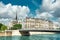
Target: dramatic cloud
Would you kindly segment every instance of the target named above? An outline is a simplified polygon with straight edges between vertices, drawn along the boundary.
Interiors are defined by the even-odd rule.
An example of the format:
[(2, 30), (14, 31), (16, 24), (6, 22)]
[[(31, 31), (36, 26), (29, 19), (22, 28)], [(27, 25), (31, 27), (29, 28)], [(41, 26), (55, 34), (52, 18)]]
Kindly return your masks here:
[(47, 20), (49, 19), (50, 21), (53, 17), (53, 15), (51, 15), (51, 14), (47, 12), (43, 12), (43, 13), (38, 14), (34, 17), (37, 18), (41, 18)]
[[(57, 18), (60, 17), (60, 0), (43, 0), (43, 2), (42, 2), (42, 6), (40, 6), (40, 9), (36, 9), (37, 12), (36, 13), (37, 15), (41, 16), (42, 13), (44, 13), (45, 16), (48, 13), (49, 15), (47, 15), (50, 17), (52, 15), (53, 17), (57, 17)], [(45, 13), (44, 13), (45, 12)], [(40, 14), (40, 15), (39, 14)], [(52, 17), (51, 18), (52, 18)]]
[(43, 0), (42, 3), (42, 5), (40, 5), (40, 8), (35, 10), (36, 14), (35, 18), (36, 17), (39, 18), (48, 19), (52, 21), (53, 21), (54, 24), (56, 24), (60, 25), (60, 0)]
[(22, 19), (21, 18), (23, 19), (26, 18), (28, 14), (30, 11), (30, 9), (26, 6), (19, 6), (21, 5), (17, 6), (19, 5), (14, 5), (10, 4), (10, 3), (5, 5), (4, 3), (0, 2), (0, 23), (2, 23), (6, 25), (8, 25), (8, 23), (12, 20), (10, 19), (14, 19), (16, 15), (17, 12), (18, 18), (18, 19)]
[(20, 6), (8, 4), (6, 5), (1, 2), (0, 3), (0, 17), (3, 18), (15, 18), (17, 12), (18, 18), (22, 17), (25, 18), (30, 11), (28, 7), (24, 6)]
[(60, 17), (60, 10), (59, 12), (60, 8), (60, 0), (43, 0), (42, 9), (43, 9), (42, 12), (44, 10), (48, 12), (53, 11), (54, 11), (52, 15), (54, 15), (56, 17)]

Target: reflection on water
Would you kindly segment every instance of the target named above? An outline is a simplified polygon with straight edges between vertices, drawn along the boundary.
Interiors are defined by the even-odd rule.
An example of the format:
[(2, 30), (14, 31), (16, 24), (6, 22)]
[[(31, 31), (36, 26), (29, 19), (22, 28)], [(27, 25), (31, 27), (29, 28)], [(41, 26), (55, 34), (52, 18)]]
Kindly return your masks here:
[(0, 40), (12, 40), (12, 36), (6, 36), (8, 37), (3, 36), (1, 38), (0, 36)]
[(31, 37), (29, 36), (22, 36), (21, 35), (20, 40), (31, 40), (29, 38)]
[(29, 40), (29, 36), (14, 36), (13, 35), (12, 40)]
[(60, 35), (54, 35), (50, 34), (52, 35), (35, 35), (30, 37), (30, 40), (34, 39), (35, 40), (60, 40)]
[(5, 36), (0, 37), (0, 40), (60, 40), (60, 34), (51, 34), (49, 35), (45, 34), (47, 35), (41, 34), (40, 35), (36, 35), (26, 36), (11, 36), (3, 37)]

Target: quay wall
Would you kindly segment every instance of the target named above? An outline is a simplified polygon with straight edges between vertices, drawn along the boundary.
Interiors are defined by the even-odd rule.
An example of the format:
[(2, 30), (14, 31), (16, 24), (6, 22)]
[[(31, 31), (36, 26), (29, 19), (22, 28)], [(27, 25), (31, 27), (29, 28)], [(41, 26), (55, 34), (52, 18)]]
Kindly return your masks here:
[(0, 36), (17, 36), (15, 35), (20, 36), (23, 34), (24, 35), (28, 33), (30, 35), (42, 34), (56, 34), (53, 32), (19, 32), (19, 30), (12, 30), (12, 31), (0, 32)]
[(0, 32), (0, 36), (12, 36), (12, 32)]
[(29, 31), (30, 35), (42, 34), (56, 34), (53, 32), (30, 32)]

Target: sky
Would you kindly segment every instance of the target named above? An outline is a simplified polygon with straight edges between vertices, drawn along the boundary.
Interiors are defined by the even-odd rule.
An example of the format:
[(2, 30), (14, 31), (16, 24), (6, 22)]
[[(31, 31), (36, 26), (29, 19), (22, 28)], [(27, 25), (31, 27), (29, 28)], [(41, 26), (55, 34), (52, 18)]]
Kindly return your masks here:
[(16, 12), (18, 16), (18, 19), (23, 19), (27, 17), (31, 17), (34, 18), (32, 17), (37, 18), (41, 18), (53, 21), (54, 23), (59, 24), (60, 22), (60, 0), (0, 0), (0, 22), (8, 25), (9, 21), (15, 18)]

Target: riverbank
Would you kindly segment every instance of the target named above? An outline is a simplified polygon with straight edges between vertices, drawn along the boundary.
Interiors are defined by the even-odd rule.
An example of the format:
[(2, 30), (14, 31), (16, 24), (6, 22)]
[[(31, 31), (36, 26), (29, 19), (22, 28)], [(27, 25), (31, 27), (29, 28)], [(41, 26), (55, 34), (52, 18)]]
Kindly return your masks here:
[(0, 32), (0, 36), (17, 36), (15, 35), (20, 36), (21, 36), (20, 32), (18, 31), (20, 30), (5, 30), (7, 31)]
[(30, 35), (42, 34), (56, 34), (53, 32), (30, 32), (29, 31)]
[(8, 32), (7, 30), (6, 32), (4, 31), (2, 32), (0, 32), (0, 36), (12, 36), (12, 32), (10, 31)]
[[(21, 36), (21, 32), (20, 34), (19, 30), (8, 30), (10, 31), (0, 32), (0, 36)], [(42, 34), (56, 34), (53, 32), (30, 32), (29, 31), (30, 35)]]

